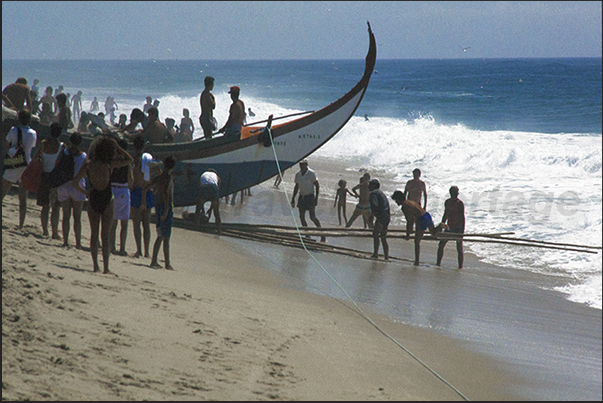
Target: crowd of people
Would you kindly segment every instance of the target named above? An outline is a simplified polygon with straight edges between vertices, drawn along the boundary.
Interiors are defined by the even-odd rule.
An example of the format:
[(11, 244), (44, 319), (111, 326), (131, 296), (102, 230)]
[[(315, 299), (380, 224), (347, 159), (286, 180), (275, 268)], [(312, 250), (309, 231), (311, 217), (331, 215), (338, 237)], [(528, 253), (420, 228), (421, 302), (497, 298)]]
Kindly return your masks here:
[[(427, 192), (425, 183), (420, 179), (421, 172), (418, 168), (413, 171), (413, 178), (406, 183), (404, 191), (397, 190), (390, 196), (401, 208), (406, 220), (406, 241), (414, 234), (414, 265), (420, 265), (420, 243), (426, 230), (436, 237), (441, 231), (459, 235), (454, 238), (443, 236), (438, 245), (436, 266), (441, 266), (445, 246), (450, 239), (455, 239), (457, 248), (458, 267), (463, 268), (463, 248), (462, 235), (465, 230), (464, 204), (459, 198), (459, 188), (453, 185), (449, 190), (450, 198), (445, 201), (445, 210), (440, 224), (435, 227), (432, 217), (427, 211)], [(337, 207), (338, 221), (342, 224), (341, 217), (343, 216), (347, 228), (351, 227), (356, 218), (362, 215), (365, 227), (373, 230), (373, 251), (372, 258), (378, 258), (380, 246), (382, 247), (384, 258), (389, 260), (389, 246), (387, 240), (387, 233), (391, 215), (388, 198), (380, 188), (379, 179), (371, 179), (368, 171), (360, 179), (358, 184), (350, 191), (347, 187), (347, 181), (341, 179), (336, 190), (333, 207)], [(318, 200), (320, 186), (315, 172), (308, 167), (308, 160), (302, 160), (299, 164), (300, 169), (296, 174), (291, 206), (295, 208), (295, 198), (299, 191), (297, 205), (302, 226), (307, 227), (305, 216), (308, 211), (311, 221), (318, 227), (322, 227), (315, 210)], [(348, 195), (355, 197), (358, 201), (352, 216), (347, 220), (346, 207)], [(325, 237), (321, 236), (321, 241), (325, 242)]]
[[(46, 87), (44, 95), (39, 97), (39, 80), (35, 79), (31, 89), (27, 84), (27, 80), (20, 76), (15, 82), (6, 86), (3, 91), (3, 105), (17, 111), (26, 109), (39, 118), (42, 124), (60, 123), (65, 134), (68, 130), (95, 136), (100, 134), (117, 133), (120, 137), (130, 140), (137, 134), (142, 134), (150, 144), (173, 142), (183, 142), (192, 141), (195, 128), (189, 109), (183, 108), (180, 124), (172, 117), (166, 117), (163, 122), (159, 118), (159, 100), (148, 96), (142, 108), (133, 108), (129, 117), (124, 113), (117, 115), (119, 107), (114, 97), (108, 95), (104, 103), (104, 111), (100, 110), (98, 97), (94, 97), (87, 112), (83, 109), (82, 91), (78, 91), (72, 97), (70, 93), (63, 93), (64, 88), (60, 84), (55, 90), (50, 85)], [(246, 119), (245, 103), (239, 99), (240, 91), (239, 86), (232, 86), (229, 91), (232, 101), (226, 123), (220, 129), (213, 114), (216, 107), (215, 97), (212, 92), (215, 79), (207, 75), (204, 80), (205, 87), (200, 96), (200, 112), (199, 123), (203, 132), (203, 139), (210, 139), (217, 134), (221, 134), (230, 139), (240, 139), (242, 128)]]
[[(152, 156), (144, 150), (146, 144), (193, 140), (194, 125), (188, 109), (184, 109), (180, 127), (169, 117), (164, 125), (159, 119), (158, 101), (148, 96), (142, 110), (136, 108), (131, 111), (129, 124), (123, 113), (115, 125), (115, 111), (119, 108), (113, 97), (107, 97), (104, 110), (110, 117), (112, 130), (105, 122), (103, 113), (93, 114), (98, 108), (98, 100), (94, 97), (89, 113), (82, 111), (81, 90), (71, 98), (59, 86), (53, 96), (52, 87), (47, 87), (45, 96), (37, 100), (37, 79), (31, 90), (23, 77), (3, 90), (3, 105), (18, 110), (19, 124), (11, 129), (6, 137), (5, 148), (11, 155), (21, 148), (26, 158), (22, 165), (3, 169), (3, 199), (13, 184), (20, 184), (21, 175), (31, 160), (39, 160), (42, 165), (42, 183), (37, 191), (37, 203), (41, 208), (41, 224), (43, 235), (63, 240), (63, 246), (69, 246), (70, 219), (73, 215), (76, 248), (81, 249), (81, 212), (87, 199), (91, 233), (90, 248), (94, 271), (101, 271), (97, 258), (100, 239), (105, 274), (109, 272), (109, 253), (127, 254), (125, 249), (129, 219), (133, 221), (133, 231), (137, 249), (134, 257), (149, 257), (151, 208), (156, 211), (157, 238), (153, 248), (151, 267), (159, 267), (158, 254), (162, 243), (166, 269), (172, 270), (169, 254), (169, 243), (173, 218), (173, 184), (172, 173), (176, 160), (171, 156), (163, 159), (163, 171), (151, 178)], [(337, 207), (338, 220), (348, 228), (362, 215), (364, 226), (373, 230), (373, 258), (378, 258), (381, 245), (385, 259), (389, 258), (387, 232), (390, 220), (389, 200), (380, 189), (380, 183), (366, 172), (350, 191), (344, 179), (339, 181), (333, 207)], [(412, 179), (407, 182), (404, 191), (395, 191), (391, 197), (401, 208), (406, 220), (406, 239), (410, 239), (414, 226), (415, 265), (419, 265), (421, 239), (427, 229), (435, 236), (443, 230), (456, 234), (464, 234), (464, 204), (458, 197), (458, 186), (451, 187), (441, 224), (436, 227), (427, 209), (427, 192), (419, 169), (414, 169)], [(207, 76), (204, 81), (205, 87), (200, 97), (201, 114), (199, 121), (206, 140), (219, 132), (232, 139), (240, 138), (246, 115), (245, 105), (239, 98), (240, 88), (234, 85), (229, 91), (232, 101), (227, 122), (218, 130), (213, 114), (216, 104), (212, 93), (214, 78)], [(316, 173), (308, 167), (307, 159), (299, 163), (300, 170), (295, 175), (291, 205), (298, 208), (301, 225), (307, 227), (306, 213), (317, 228), (322, 226), (315, 212), (321, 189)], [(199, 177), (199, 197), (194, 218), (199, 225), (208, 222), (213, 212), (218, 235), (221, 231), (219, 204), (220, 179), (216, 171), (209, 169)], [(32, 149), (37, 145), (37, 133), (29, 126), (32, 114), (36, 112), (42, 122), (50, 123), (50, 135), (41, 141), (32, 158)], [(65, 158), (71, 159), (71, 179), (55, 184), (50, 177)], [(27, 188), (19, 185), (19, 226), (23, 226), (26, 214)], [(82, 132), (97, 135), (87, 152), (81, 151)], [(347, 220), (346, 207), (348, 195), (359, 199), (352, 216)], [(463, 266), (462, 238), (456, 238), (459, 269)], [(441, 263), (447, 239), (442, 239), (438, 246), (437, 265)], [(77, 125), (66, 144), (59, 142), (60, 135), (73, 128)], [(120, 250), (116, 248), (117, 225), (121, 223)], [(59, 219), (61, 209), (63, 213), (62, 238), (59, 234)], [(128, 139), (132, 142), (133, 154), (128, 153)], [(208, 201), (212, 205), (206, 214), (204, 206)]]
[[(110, 253), (124, 254), (127, 235), (127, 222), (132, 218), (137, 251), (133, 257), (143, 257), (141, 235), (144, 231), (144, 256), (149, 258), (150, 228), (150, 209), (156, 208), (157, 239), (153, 248), (152, 267), (159, 267), (158, 260), (159, 247), (163, 244), (165, 268), (173, 271), (169, 257), (169, 243), (173, 214), (173, 184), (172, 173), (176, 160), (170, 156), (163, 159), (163, 171), (152, 178), (150, 163), (153, 157), (144, 152), (145, 138), (139, 134), (133, 138), (134, 153), (127, 152), (128, 143), (112, 136), (98, 136), (92, 143), (87, 152), (81, 151), (82, 135), (77, 132), (71, 133), (66, 144), (59, 141), (63, 128), (57, 121), (51, 124), (49, 138), (42, 140), (33, 157), (31, 152), (37, 141), (37, 132), (30, 127), (31, 113), (25, 108), (18, 112), (19, 124), (10, 129), (4, 144), (9, 155), (17, 154), (17, 149), (23, 149), (25, 164), (4, 167), (2, 193), (3, 200), (13, 185), (19, 185), (19, 228), (23, 227), (26, 218), (28, 191), (20, 179), (31, 160), (39, 160), (42, 166), (42, 176), (37, 192), (37, 203), (41, 208), (41, 224), (43, 235), (62, 241), (65, 247), (70, 246), (69, 239), (72, 217), (76, 249), (82, 249), (82, 234), (81, 215), (85, 202), (89, 201), (87, 211), (90, 224), (90, 251), (95, 272), (101, 271), (98, 261), (99, 242), (101, 247), (104, 273), (110, 273), (109, 264)], [(118, 221), (122, 224), (119, 252), (115, 247), (115, 237)], [(61, 235), (59, 233), (59, 222), (61, 209), (63, 214)], [(59, 182), (57, 178), (64, 174), (67, 178)], [(50, 215), (50, 232), (48, 227)]]

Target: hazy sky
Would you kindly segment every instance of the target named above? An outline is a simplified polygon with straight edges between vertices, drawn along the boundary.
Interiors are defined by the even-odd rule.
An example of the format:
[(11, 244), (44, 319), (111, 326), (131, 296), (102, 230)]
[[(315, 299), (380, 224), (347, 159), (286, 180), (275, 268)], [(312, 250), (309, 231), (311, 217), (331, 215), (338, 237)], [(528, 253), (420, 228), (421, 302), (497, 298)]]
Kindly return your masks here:
[[(370, 21), (378, 43), (378, 57), (383, 59), (448, 58), (591, 57), (602, 57), (602, 2), (506, 2), (392, 2), (374, 1), (352, 2), (276, 2), (173, 2), (169, 1), (125, 2), (95, 1), (57, 2), (2, 1), (2, 59), (9, 59), (350, 59), (364, 58), (368, 44), (365, 21)], [(461, 47), (470, 47), (464, 53)]]

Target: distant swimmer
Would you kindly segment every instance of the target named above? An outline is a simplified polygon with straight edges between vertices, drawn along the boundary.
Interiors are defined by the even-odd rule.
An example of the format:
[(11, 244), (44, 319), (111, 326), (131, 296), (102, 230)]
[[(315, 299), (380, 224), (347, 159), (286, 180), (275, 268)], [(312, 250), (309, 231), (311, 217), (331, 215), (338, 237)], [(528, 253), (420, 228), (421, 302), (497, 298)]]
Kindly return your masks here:
[(248, 108), (248, 113), (250, 117), (255, 117), (255, 114), (256, 113), (252, 112), (251, 108)]

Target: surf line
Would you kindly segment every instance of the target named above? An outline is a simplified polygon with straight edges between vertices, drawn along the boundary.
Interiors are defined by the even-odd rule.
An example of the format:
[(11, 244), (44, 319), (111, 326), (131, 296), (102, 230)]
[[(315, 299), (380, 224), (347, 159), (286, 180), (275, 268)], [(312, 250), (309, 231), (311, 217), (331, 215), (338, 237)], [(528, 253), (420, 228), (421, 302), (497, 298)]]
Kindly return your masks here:
[[(392, 336), (385, 331), (370, 318), (360, 307), (349, 294), (312, 254), (306, 247), (302, 234), (295, 218), (295, 214), (290, 203), (287, 203), (299, 238), (302, 245), (307, 254), (312, 258), (330, 279), (345, 295), (351, 302), (364, 319), (368, 321), (373, 327), (404, 351), (451, 389), (460, 396), (463, 400), (468, 401), (470, 400), (454, 386), (424, 362)], [(271, 129), (270, 127), (266, 127), (266, 129), (270, 138), (271, 147), (273, 152), (279, 176), (283, 181), (283, 176), (275, 147)], [(289, 200), (288, 193), (285, 186), (283, 187), (287, 201)]]

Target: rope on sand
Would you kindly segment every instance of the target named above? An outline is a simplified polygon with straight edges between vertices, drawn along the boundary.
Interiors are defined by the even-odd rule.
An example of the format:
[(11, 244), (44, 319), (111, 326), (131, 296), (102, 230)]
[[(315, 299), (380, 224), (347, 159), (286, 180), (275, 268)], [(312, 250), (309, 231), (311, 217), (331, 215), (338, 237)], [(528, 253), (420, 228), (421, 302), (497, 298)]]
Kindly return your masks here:
[[(359, 306), (347, 292), (310, 252), (305, 245), (300, 229), (295, 219), (295, 215), (293, 209), (289, 203), (286, 203), (289, 207), (293, 221), (297, 230), (298, 236), (301, 243), (308, 254), (319, 266), (323, 271), (346, 296), (353, 304), (361, 315), (374, 327), (382, 334), (393, 342), (429, 371), (461, 397), (461, 398), (467, 401), (470, 400), (450, 383), (440, 375), (394, 338), (378, 326)], [(273, 140), (271, 129), (267, 128), (268, 133), (271, 141), (271, 145), (275, 159), (276, 164), (278, 169), (278, 173), (282, 181), (283, 177)], [(285, 187), (284, 189), (286, 198), (289, 201), (289, 197)]]

